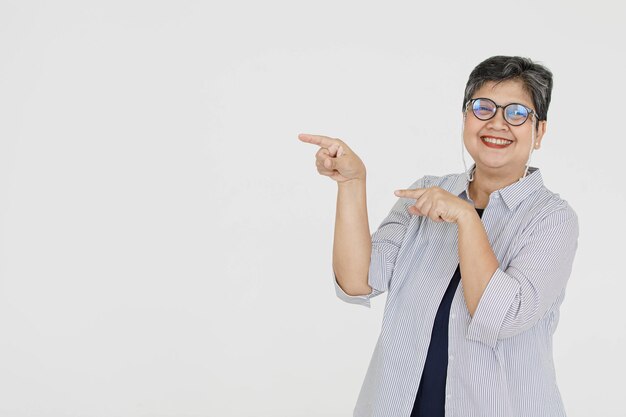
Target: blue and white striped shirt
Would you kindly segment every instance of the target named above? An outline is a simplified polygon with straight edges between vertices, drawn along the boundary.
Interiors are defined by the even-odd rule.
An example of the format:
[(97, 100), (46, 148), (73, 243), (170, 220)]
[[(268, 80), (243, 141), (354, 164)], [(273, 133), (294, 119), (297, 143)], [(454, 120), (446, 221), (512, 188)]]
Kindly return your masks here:
[[(567, 202), (544, 186), (539, 168), (530, 167), (526, 178), (493, 192), (481, 219), (500, 265), (489, 281), (472, 318), (466, 306), (461, 281), (453, 298), (449, 319), (445, 417), (560, 417), (566, 415), (556, 379), (552, 350), (552, 337), (559, 320), (559, 307), (563, 300), (577, 246), (579, 232), (577, 215)], [(333, 277), (338, 297), (345, 301), (370, 307), (370, 298), (388, 291), (381, 331), (354, 410), (355, 417), (410, 417), (426, 359), (435, 316), (444, 293), (459, 263), (457, 224), (445, 222), (437, 223), (427, 217), (411, 215), (406, 209), (415, 203), (414, 199), (400, 198), (372, 236), (372, 250), (368, 281), (373, 290), (370, 295), (350, 296), (344, 292)], [(441, 176), (424, 176), (407, 188), (440, 187), (473, 204), (467, 189), (469, 183), (464, 173)]]

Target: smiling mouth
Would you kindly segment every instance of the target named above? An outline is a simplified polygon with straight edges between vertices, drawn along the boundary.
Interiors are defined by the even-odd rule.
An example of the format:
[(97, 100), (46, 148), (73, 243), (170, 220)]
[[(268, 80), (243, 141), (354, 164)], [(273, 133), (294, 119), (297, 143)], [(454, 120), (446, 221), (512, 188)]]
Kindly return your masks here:
[(492, 137), (488, 136), (482, 136), (481, 139), (482, 142), (489, 147), (494, 148), (504, 148), (513, 143), (513, 141), (501, 138)]

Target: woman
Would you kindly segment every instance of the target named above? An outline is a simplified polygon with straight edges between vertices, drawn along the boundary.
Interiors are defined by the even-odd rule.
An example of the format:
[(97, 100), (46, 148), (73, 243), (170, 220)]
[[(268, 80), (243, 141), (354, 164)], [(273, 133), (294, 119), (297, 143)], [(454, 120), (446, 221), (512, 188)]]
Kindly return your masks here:
[(567, 202), (544, 186), (539, 168), (529, 166), (532, 152), (539, 148), (544, 135), (552, 86), (552, 74), (547, 68), (522, 57), (493, 56), (478, 65), (469, 76), (463, 101), (463, 144), (476, 163), (464, 173), (421, 177), (407, 189), (395, 191), (400, 198), (374, 234), (370, 238), (366, 202), (366, 166), (345, 142), (329, 137), (301, 134), (300, 140), (320, 146), (315, 158), (318, 172), (335, 180), (339, 184), (333, 255), (334, 280), (338, 297), (348, 302), (370, 307), (369, 299), (388, 290), (381, 332), (354, 411), (354, 416), (411, 417), (461, 416), (494, 417), (566, 416), (556, 381), (552, 355), (552, 337), (559, 319), (559, 311), (577, 247), (578, 223), (576, 214)]

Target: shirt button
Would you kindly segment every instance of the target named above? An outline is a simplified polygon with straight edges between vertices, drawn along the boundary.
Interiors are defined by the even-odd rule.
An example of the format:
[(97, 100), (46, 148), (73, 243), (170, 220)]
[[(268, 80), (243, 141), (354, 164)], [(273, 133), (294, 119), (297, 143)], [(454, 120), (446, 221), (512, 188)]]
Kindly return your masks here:
[(454, 358), (454, 356), (452, 355), (451, 356), (450, 354), (449, 359), (451, 362)]
[(451, 398), (451, 396), (452, 395), (448, 394), (447, 393), (446, 398), (450, 399), (448, 398)]
[(452, 313), (450, 316), (451, 319), (455, 319), (456, 316), (455, 313)]

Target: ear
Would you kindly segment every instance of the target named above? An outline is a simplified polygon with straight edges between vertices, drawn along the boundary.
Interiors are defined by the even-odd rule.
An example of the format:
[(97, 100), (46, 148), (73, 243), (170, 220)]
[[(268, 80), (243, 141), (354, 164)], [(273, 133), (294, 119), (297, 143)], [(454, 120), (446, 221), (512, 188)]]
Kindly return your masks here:
[(542, 139), (546, 131), (547, 127), (547, 121), (543, 120), (544, 121), (539, 121), (537, 126), (538, 128), (536, 135), (534, 147), (534, 149), (538, 149), (540, 148)]

